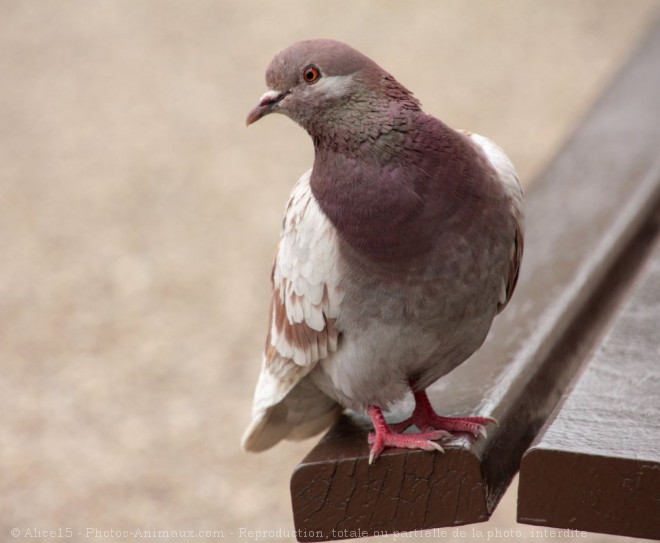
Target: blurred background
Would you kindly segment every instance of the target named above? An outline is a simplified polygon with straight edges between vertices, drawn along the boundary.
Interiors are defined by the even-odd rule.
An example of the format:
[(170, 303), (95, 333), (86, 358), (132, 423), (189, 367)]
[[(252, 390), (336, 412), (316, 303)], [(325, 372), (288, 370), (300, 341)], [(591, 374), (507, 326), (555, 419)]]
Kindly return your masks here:
[[(483, 133), (498, 142), (513, 159), (527, 188), (531, 185), (660, 14), (658, 0), (440, 1), (245, 2), (213, 0), (38, 1), (3, 0), (0, 6), (0, 540), (9, 541), (10, 530), (73, 528), (74, 532), (101, 530), (223, 530), (227, 539), (241, 530), (293, 530), (289, 493), (289, 474), (315, 442), (285, 443), (261, 455), (245, 455), (238, 445), (247, 422), (265, 334), (270, 269), (285, 201), (294, 182), (311, 164), (313, 153), (309, 137), (289, 120), (275, 115), (246, 130), (244, 117), (265, 90), (263, 73), (273, 55), (296, 40), (327, 36), (348, 42), (377, 61), (417, 95), (426, 110), (456, 127)], [(479, 528), (532, 530), (515, 522), (516, 480), (491, 520)], [(598, 542), (623, 540), (594, 534), (583, 541)]]

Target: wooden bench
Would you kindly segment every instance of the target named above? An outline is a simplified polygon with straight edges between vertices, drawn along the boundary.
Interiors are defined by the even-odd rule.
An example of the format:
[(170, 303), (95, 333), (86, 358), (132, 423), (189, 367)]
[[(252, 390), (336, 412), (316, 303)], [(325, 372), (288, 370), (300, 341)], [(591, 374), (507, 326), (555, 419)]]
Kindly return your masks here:
[[(658, 430), (660, 314), (650, 301), (652, 295), (658, 296), (657, 238), (660, 203), (660, 25), (654, 29), (527, 196), (526, 251), (518, 288), (509, 307), (498, 317), (485, 345), (474, 357), (430, 388), (430, 400), (442, 415), (492, 415), (500, 421), (499, 427), (489, 426), (487, 439), (459, 436), (444, 444), (446, 455), (406, 450), (387, 450), (374, 465), (368, 466), (367, 420), (347, 413), (322, 439), (294, 471), (291, 482), (294, 521), (301, 541), (318, 541), (465, 524), (487, 520), (521, 465), (521, 460), (586, 360), (591, 362), (553, 420), (526, 454), (522, 465), (518, 520), (524, 522), (660, 538), (660, 434)], [(628, 411), (619, 414), (608, 408), (609, 394), (592, 397), (601, 386), (613, 386), (625, 374), (645, 385), (617, 386), (617, 406), (647, 407), (623, 433), (618, 425), (630, 423)], [(648, 520), (638, 531), (630, 522), (607, 523), (602, 519), (627, 498)], [(403, 418), (412, 408), (410, 403), (391, 413), (391, 421)], [(618, 470), (616, 477), (607, 475), (608, 466)], [(655, 366), (652, 381), (642, 379)], [(638, 402), (641, 390), (645, 391), (647, 402)], [(574, 454), (572, 465), (565, 462), (566, 454)], [(642, 336), (646, 341), (623, 348)], [(590, 473), (601, 474), (590, 485)], [(637, 311), (647, 311), (649, 323)], [(576, 504), (583, 501), (579, 517)]]
[(518, 521), (526, 523), (640, 537), (660, 539), (660, 237), (656, 236), (653, 250), (624, 307), (618, 312), (615, 322), (577, 382), (522, 460), (520, 475)]

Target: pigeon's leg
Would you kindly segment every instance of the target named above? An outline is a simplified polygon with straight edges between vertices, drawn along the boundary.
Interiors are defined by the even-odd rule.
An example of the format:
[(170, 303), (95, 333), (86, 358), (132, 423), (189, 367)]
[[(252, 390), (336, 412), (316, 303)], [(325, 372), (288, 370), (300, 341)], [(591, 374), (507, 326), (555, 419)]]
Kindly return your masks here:
[(415, 449), (432, 450), (444, 452), (441, 446), (433, 441), (451, 435), (443, 430), (437, 430), (416, 434), (406, 434), (396, 433), (391, 430), (386, 421), (380, 408), (372, 405), (368, 409), (368, 413), (374, 426), (375, 432), (368, 435), (368, 442), (372, 445), (369, 458), (369, 464), (372, 464), (385, 447), (411, 448)]
[(391, 429), (396, 432), (400, 432), (413, 425), (417, 426), (422, 432), (426, 432), (434, 430), (444, 430), (450, 432), (467, 432), (473, 434), (476, 438), (480, 435), (486, 437), (486, 432), (485, 425), (492, 423), (498, 424), (495, 418), (487, 417), (443, 417), (436, 414), (429, 400), (425, 390), (422, 390), (414, 393), (416, 405), (411, 417), (399, 423), (392, 425)]

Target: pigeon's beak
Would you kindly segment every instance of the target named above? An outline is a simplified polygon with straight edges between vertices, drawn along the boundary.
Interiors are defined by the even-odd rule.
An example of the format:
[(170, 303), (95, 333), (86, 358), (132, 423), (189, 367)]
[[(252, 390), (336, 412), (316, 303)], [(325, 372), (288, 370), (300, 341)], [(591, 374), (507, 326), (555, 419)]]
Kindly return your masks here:
[(248, 126), (268, 114), (274, 111), (278, 104), (285, 96), (289, 94), (288, 92), (282, 92), (271, 90), (269, 90), (261, 97), (258, 104), (249, 113), (246, 120), (246, 125)]

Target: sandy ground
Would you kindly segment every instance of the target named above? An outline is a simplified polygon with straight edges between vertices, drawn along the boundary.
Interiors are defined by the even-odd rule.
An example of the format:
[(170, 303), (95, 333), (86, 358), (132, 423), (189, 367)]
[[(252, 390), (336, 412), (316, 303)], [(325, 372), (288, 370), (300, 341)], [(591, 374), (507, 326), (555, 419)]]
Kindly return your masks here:
[[(269, 118), (245, 130), (244, 117), (264, 90), (263, 73), (272, 55), (295, 40), (311, 37), (337, 37), (365, 51), (416, 93), (427, 110), (452, 125), (487, 134), (508, 150), (527, 185), (543, 168), (660, 12), (657, 0), (369, 2), (77, 1), (0, 1), (0, 487), (0, 541), (11, 541), (10, 529), (19, 529), (17, 540), (48, 541), (53, 535), (34, 537), (36, 530), (72, 530), (72, 540), (132, 540), (123, 530), (218, 530), (229, 540), (238, 540), (242, 530), (293, 530), (288, 485), (291, 470), (315, 442), (284, 444), (264, 454), (248, 456), (239, 450), (240, 434), (247, 423), (265, 329), (269, 273), (284, 203), (295, 180), (311, 164), (312, 148), (305, 133), (285, 118)], [(478, 529), (515, 529), (530, 538), (533, 528), (515, 524), (515, 483), (490, 521)], [(497, 541), (516, 541), (515, 534), (500, 532)], [(605, 536), (590, 535), (585, 541), (615, 541)]]

